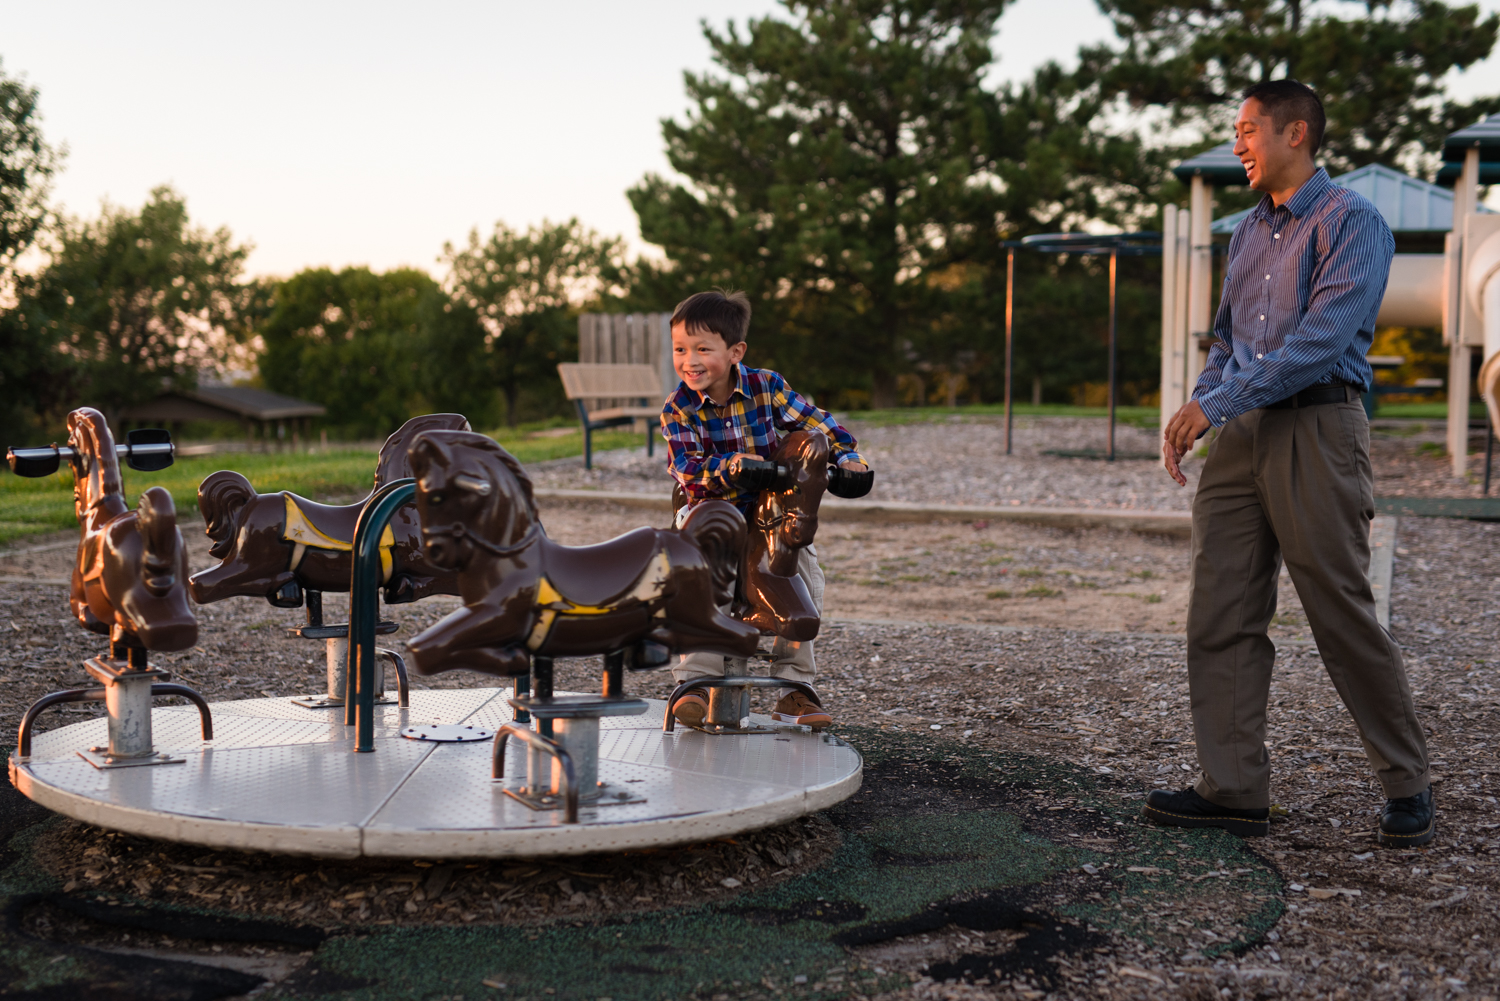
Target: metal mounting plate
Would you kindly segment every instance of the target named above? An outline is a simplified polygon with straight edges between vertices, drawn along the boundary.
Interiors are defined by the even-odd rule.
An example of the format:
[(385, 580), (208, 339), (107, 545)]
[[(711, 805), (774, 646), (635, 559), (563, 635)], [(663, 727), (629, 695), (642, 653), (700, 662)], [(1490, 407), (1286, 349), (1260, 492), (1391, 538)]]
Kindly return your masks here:
[(103, 746), (78, 751), (78, 756), (98, 769), (113, 769), (184, 763), (186, 759), (159, 752), (155, 752), (148, 756), (129, 758), (117, 758), (109, 755)]
[(443, 743), (448, 742), (474, 742), (493, 739), (494, 731), (475, 727), (471, 725), (447, 724), (426, 724), (407, 727), (399, 731), (401, 736), (408, 739)]

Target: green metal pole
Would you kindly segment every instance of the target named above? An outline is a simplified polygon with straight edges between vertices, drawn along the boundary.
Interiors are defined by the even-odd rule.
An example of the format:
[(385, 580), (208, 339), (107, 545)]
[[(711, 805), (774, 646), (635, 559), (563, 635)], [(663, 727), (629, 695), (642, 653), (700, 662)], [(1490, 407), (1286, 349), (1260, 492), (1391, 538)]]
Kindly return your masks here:
[(376, 626), (379, 620), (378, 593), (381, 573), (379, 541), (387, 525), (396, 512), (414, 499), (416, 487), (414, 478), (394, 480), (372, 496), (361, 512), (354, 538), (351, 586), (350, 625), (345, 702), (346, 716), (345, 723), (356, 727), (356, 753), (373, 752), (373, 717)]

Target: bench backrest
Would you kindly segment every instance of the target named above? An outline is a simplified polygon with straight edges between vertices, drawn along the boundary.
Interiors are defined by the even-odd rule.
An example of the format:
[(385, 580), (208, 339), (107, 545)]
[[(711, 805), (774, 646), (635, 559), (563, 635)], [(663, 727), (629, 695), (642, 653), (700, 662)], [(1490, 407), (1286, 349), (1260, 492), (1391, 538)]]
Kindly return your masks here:
[(559, 363), (557, 367), (568, 400), (634, 399), (647, 398), (653, 402), (665, 400), (666, 395), (662, 387), (660, 375), (653, 365), (642, 364)]

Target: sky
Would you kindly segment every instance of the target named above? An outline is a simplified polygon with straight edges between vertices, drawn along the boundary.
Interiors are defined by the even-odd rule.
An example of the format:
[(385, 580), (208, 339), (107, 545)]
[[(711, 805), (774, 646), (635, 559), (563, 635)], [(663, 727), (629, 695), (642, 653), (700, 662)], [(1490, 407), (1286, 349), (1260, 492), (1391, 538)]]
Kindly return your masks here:
[[(601, 233), (624, 236), (639, 250), (638, 228), (624, 191), (649, 171), (667, 172), (659, 122), (687, 109), (681, 73), (711, 65), (700, 22), (721, 26), (780, 9), (772, 0), (588, 0), (397, 3), (263, 0), (255, 4), (0, 1), (0, 68), (39, 88), (45, 136), (69, 150), (53, 199), (73, 215), (95, 215), (102, 201), (138, 207), (157, 184), (171, 184), (186, 198), (193, 221), (253, 243), (249, 274), (284, 276), (310, 266), (421, 267), (440, 274), (442, 247), (502, 220), (514, 227), (575, 217)], [(1079, 46), (1110, 38), (1110, 28), (1092, 0), (1017, 0), (1000, 22), (995, 79), (1023, 79), (1047, 59), (1070, 63)], [(1453, 82), (1462, 96), (1500, 90), (1500, 63), (1493, 59)]]

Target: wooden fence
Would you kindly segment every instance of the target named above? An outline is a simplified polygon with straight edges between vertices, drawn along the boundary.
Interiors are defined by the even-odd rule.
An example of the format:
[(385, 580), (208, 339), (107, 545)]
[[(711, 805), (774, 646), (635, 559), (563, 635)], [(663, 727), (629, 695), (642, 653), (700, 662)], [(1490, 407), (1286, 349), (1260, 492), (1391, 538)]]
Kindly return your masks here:
[[(651, 364), (660, 372), (663, 390), (669, 395), (674, 391), (679, 381), (673, 369), (670, 330), (670, 313), (601, 314), (587, 313), (579, 316), (579, 361), (586, 363), (621, 364)], [(606, 406), (625, 405), (623, 401), (606, 404)]]

